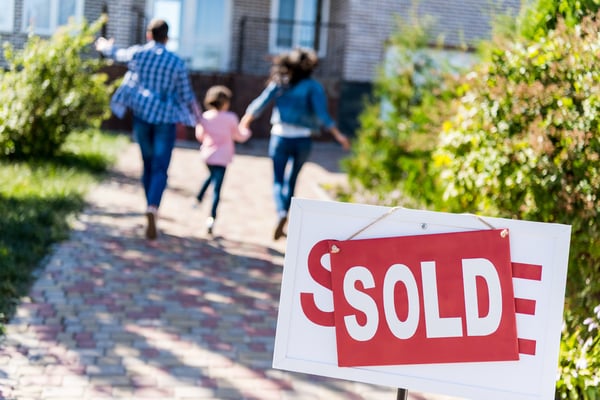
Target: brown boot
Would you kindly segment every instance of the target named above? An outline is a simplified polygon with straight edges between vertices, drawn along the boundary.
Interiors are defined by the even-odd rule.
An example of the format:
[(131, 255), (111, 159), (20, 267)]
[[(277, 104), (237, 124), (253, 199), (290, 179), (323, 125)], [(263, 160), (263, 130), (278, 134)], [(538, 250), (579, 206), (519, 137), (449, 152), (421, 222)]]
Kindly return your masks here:
[(152, 240), (156, 239), (157, 235), (156, 220), (157, 215), (157, 211), (155, 209), (151, 209), (149, 208), (146, 213), (147, 221), (146, 238), (150, 240)]
[(284, 236), (284, 232), (283, 230), (285, 225), (287, 221), (287, 216), (283, 216), (279, 218), (279, 219), (274, 232), (274, 237), (273, 235), (274, 240), (277, 240)]

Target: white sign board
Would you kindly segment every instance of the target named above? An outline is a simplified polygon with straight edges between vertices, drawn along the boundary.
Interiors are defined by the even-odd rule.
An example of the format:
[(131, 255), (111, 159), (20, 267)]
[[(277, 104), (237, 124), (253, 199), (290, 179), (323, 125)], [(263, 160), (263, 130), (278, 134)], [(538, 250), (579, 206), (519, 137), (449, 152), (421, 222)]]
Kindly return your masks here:
[[(273, 362), (274, 368), (431, 393), (436, 393), (479, 400), (553, 400), (558, 361), (571, 227), (566, 225), (542, 223), (476, 216), (468, 214), (455, 214), (344, 203), (319, 201), (294, 198), (291, 206)], [(313, 304), (323, 315), (335, 313), (332, 290), (317, 281), (308, 269), (308, 258), (316, 244), (325, 240), (340, 241), (400, 237), (482, 231), (490, 229), (507, 229), (510, 251), (510, 260), (513, 266), (536, 266), (540, 271), (537, 278), (514, 272), (512, 282), (515, 299), (522, 301), (516, 308), (516, 328), (520, 348), (518, 360), (506, 361), (424, 363), (395, 365), (339, 366), (335, 327), (323, 323), (317, 324), (307, 317), (306, 304), (302, 304), (301, 297), (308, 294)], [(323, 254), (320, 264), (330, 269), (331, 254)]]

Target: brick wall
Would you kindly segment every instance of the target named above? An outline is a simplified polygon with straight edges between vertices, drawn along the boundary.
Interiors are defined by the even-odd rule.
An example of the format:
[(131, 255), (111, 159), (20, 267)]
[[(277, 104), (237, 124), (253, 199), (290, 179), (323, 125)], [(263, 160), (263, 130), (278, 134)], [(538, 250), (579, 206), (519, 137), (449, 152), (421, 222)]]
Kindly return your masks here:
[(377, 67), (383, 59), (383, 46), (393, 29), (395, 15), (404, 12), (407, 7), (404, 0), (376, 0), (368, 1), (350, 0), (348, 4), (347, 19), (347, 46), (344, 76), (346, 80), (363, 82), (372, 81)]
[[(144, 15), (145, 11), (145, 0), (109, 0), (107, 2), (109, 19), (106, 27), (107, 37), (111, 37), (115, 39), (115, 44), (120, 47), (126, 47), (131, 45), (145, 42), (145, 30), (147, 23)], [(97, 1), (87, 1), (91, 7), (98, 9), (102, 7), (103, 2)]]
[[(347, 19), (347, 45), (344, 78), (350, 81), (368, 82), (372, 81), (377, 67), (383, 61), (384, 44), (397, 27), (397, 16), (402, 16), (402, 21), (409, 22), (408, 17), (412, 10), (412, 0), (374, 0), (370, 1), (348, 0), (349, 11), (344, 12)], [(510, 12), (516, 12), (520, 6), (521, 0), (506, 0), (502, 2), (488, 2), (477, 0), (450, 1), (446, 0), (419, 0), (418, 5), (418, 15), (431, 17), (435, 24), (432, 33), (434, 37), (443, 36), (445, 45), (453, 47), (465, 44), (472, 45), (481, 39), (489, 38), (491, 29), (489, 22), (493, 15)]]
[[(241, 26), (243, 17), (270, 17), (270, 2), (267, 0), (233, 0), (232, 27), (231, 59), (230, 70), (233, 71), (237, 71), (237, 68), (240, 61), (238, 57), (241, 35)], [(259, 57), (266, 59), (268, 56), (268, 47), (265, 49), (265, 43), (251, 43), (249, 46), (250, 51), (260, 52)], [(268, 73), (268, 69), (267, 71), (263, 71), (256, 73), (259, 75)]]
[(435, 24), (433, 35), (444, 37), (444, 43), (454, 47), (466, 44), (472, 45), (481, 39), (490, 38), (491, 30), (491, 22), (495, 15), (510, 14), (515, 16), (520, 7), (521, 0), (505, 0), (498, 2), (483, 2), (479, 0), (466, 0), (450, 2), (446, 0), (424, 0), (419, 3), (419, 15), (428, 15), (434, 18)]

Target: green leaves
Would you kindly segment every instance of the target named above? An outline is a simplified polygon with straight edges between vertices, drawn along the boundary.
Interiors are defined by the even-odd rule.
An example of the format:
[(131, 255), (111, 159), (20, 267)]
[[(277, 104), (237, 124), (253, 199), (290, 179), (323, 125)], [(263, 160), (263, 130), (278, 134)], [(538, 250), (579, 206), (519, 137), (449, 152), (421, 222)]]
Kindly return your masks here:
[[(600, 376), (598, 372), (600, 368), (600, 305), (594, 308), (592, 316), (585, 319), (582, 324), (577, 325), (571, 330), (564, 329), (561, 343), (559, 371), (561, 377), (557, 382), (557, 394), (559, 399), (578, 399), (595, 400), (600, 399), (598, 388), (600, 384)], [(568, 322), (572, 316), (567, 315)]]
[(518, 24), (518, 32), (521, 37), (532, 40), (537, 40), (543, 38), (561, 22), (565, 23), (568, 27), (573, 27), (577, 25), (588, 15), (592, 15), (600, 9), (600, 0), (537, 0), (526, 5), (523, 9), (519, 18)]
[(428, 173), (430, 153), (436, 141), (437, 129), (452, 112), (448, 98), (454, 96), (453, 91), (455, 68), (440, 63), (424, 45), (428, 43), (427, 28), (422, 21), (414, 21), (410, 24), (399, 23), (399, 32), (391, 38), (385, 65), (380, 69), (374, 88), (377, 100), (366, 106), (360, 117), (361, 128), (353, 145), (352, 156), (343, 161), (343, 167), (348, 174), (351, 183), (371, 192), (384, 204), (416, 206), (409, 196), (396, 196), (400, 190), (422, 203), (431, 198), (436, 190)]
[[(560, 220), (566, 223), (578, 215), (589, 215), (600, 207), (600, 195), (592, 182), (600, 185), (600, 176), (595, 168), (583, 171), (581, 165), (598, 165), (598, 126), (600, 119), (600, 105), (597, 94), (600, 90), (600, 73), (595, 54), (600, 53), (600, 41), (597, 35), (589, 35), (599, 24), (587, 19), (580, 29), (569, 29), (562, 25), (543, 40), (527, 45), (513, 43), (498, 48), (490, 62), (482, 66), (465, 81), (468, 90), (459, 102), (458, 111), (440, 137), (442, 145), (432, 156), (449, 180), (442, 179), (442, 184), (449, 185), (445, 195), (473, 212), (500, 213), (505, 215), (544, 221)], [(498, 156), (484, 161), (495, 166), (487, 177), (482, 177), (477, 156), (466, 159), (467, 153), (480, 153), (482, 148), (495, 148)], [(534, 199), (529, 205), (522, 205), (515, 211), (514, 197)], [(569, 196), (552, 197), (548, 194), (549, 189), (570, 190)], [(475, 194), (465, 194), (467, 189), (477, 186), (477, 182), (486, 184)], [(546, 215), (539, 205), (552, 203), (554, 211)], [(517, 174), (522, 175), (520, 187), (512, 185)], [(461, 181), (451, 178), (459, 175), (459, 171), (463, 172)], [(488, 207), (490, 197), (495, 199), (493, 206)], [(468, 202), (460, 196), (469, 196)], [(571, 43), (567, 47), (560, 43)], [(495, 154), (488, 151), (488, 156)]]
[(16, 51), (9, 45), (4, 45), (5, 57), (9, 65), (9, 71), (0, 72), (0, 157), (7, 156), (23, 158), (32, 157), (51, 157), (57, 153), (68, 135), (75, 129), (87, 127), (99, 127), (102, 121), (110, 116), (109, 101), (109, 89), (106, 85), (107, 76), (96, 72), (101, 66), (100, 60), (85, 55), (103, 21), (99, 20), (91, 26), (86, 23), (69, 25), (60, 29), (48, 40), (31, 35), (23, 51)]
[(360, 199), (359, 189), (375, 195), (367, 200), (387, 205), (407, 205), (411, 207), (428, 207), (451, 212), (469, 212), (511, 218), (568, 224), (572, 226), (572, 234), (565, 306), (566, 313), (557, 396), (562, 399), (600, 400), (600, 314), (600, 144), (600, 14), (585, 16), (600, 9), (600, 0), (540, 0), (523, 14), (527, 16), (516, 31), (481, 50), (486, 57), (467, 74), (460, 75), (457, 82), (446, 78), (433, 63), (423, 62), (420, 40), (411, 37), (415, 44), (398, 41), (397, 64), (388, 65), (375, 84), (380, 101), (370, 105), (361, 116), (361, 128), (353, 145), (353, 155), (345, 161), (346, 172), (355, 186), (353, 196)]
[(570, 27), (559, 19), (555, 28), (539, 40), (499, 43), (488, 61), (478, 66), (461, 87), (466, 90), (457, 105), (458, 112), (446, 124), (440, 136), (440, 146), (432, 153), (439, 186), (444, 188), (444, 198), (451, 211), (475, 213), (572, 225), (571, 251), (566, 303), (567, 319), (561, 353), (561, 374), (556, 388), (560, 398), (589, 400), (600, 398), (599, 379), (600, 335), (597, 328), (585, 332), (581, 327), (593, 308), (600, 303), (600, 112), (600, 65), (597, 60), (600, 53), (600, 16), (580, 19), (582, 24)]

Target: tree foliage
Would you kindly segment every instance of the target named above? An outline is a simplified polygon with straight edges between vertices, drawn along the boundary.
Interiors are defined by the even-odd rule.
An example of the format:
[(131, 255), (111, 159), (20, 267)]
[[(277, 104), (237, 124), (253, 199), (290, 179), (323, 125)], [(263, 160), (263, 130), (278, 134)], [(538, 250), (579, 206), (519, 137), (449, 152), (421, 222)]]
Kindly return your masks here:
[[(379, 69), (374, 88), (374, 100), (366, 104), (365, 110), (360, 116), (360, 131), (353, 145), (352, 156), (345, 159), (343, 164), (352, 184), (370, 192), (376, 197), (378, 202), (390, 205), (413, 203), (408, 196), (399, 197), (400, 194), (431, 193), (423, 190), (424, 185), (433, 190), (427, 171), (428, 159), (436, 141), (437, 128), (450, 114), (448, 98), (452, 96), (452, 67), (439, 61), (427, 46), (430, 39), (426, 20), (418, 20), (408, 23), (398, 18), (398, 31), (388, 41), (386, 64)], [(420, 203), (425, 199), (419, 199), (416, 203)]]
[[(371, 103), (361, 116), (361, 128), (353, 148), (353, 159), (346, 161), (349, 178), (378, 195), (368, 200), (390, 205), (404, 204), (423, 206), (455, 212), (471, 212), (503, 217), (569, 224), (572, 230), (563, 333), (561, 344), (557, 399), (600, 400), (600, 219), (600, 50), (600, 14), (596, 14), (600, 0), (538, 0), (527, 4), (512, 29), (497, 29), (503, 33), (501, 39), (481, 45), (481, 59), (469, 73), (461, 74), (456, 82), (433, 78), (440, 74), (430, 68), (424, 86), (415, 85), (415, 55), (420, 54), (419, 47), (400, 43), (403, 67), (379, 77), (376, 88), (380, 101)], [(350, 201), (358, 196), (353, 192)]]
[(86, 57), (86, 53), (103, 21), (99, 20), (92, 25), (85, 23), (78, 24), (72, 23), (60, 29), (49, 39), (44, 39), (38, 36), (30, 36), (23, 50), (18, 51), (8, 44), (4, 45), (5, 58), (9, 66), (8, 70), (0, 73), (0, 157), (48, 157), (56, 154), (67, 137), (74, 129), (88, 127), (99, 127), (101, 122), (109, 116), (109, 91), (106, 85), (107, 76), (98, 72), (102, 61), (92, 57)]
[(530, 4), (526, 2), (520, 13), (517, 23), (517, 36), (525, 39), (536, 40), (543, 38), (551, 31), (557, 28), (559, 21), (569, 27), (573, 27), (581, 22), (583, 18), (597, 13), (600, 9), (600, 0), (536, 0)]
[[(506, 216), (548, 222), (559, 222), (573, 225), (575, 247), (579, 256), (578, 265), (594, 260), (600, 262), (599, 238), (600, 204), (600, 65), (597, 61), (600, 54), (600, 24), (588, 18), (572, 30), (561, 24), (544, 39), (528, 44), (512, 42), (495, 49), (491, 62), (483, 64), (464, 80), (458, 113), (446, 124), (434, 156), (445, 198), (450, 201), (455, 210), (500, 214)], [(587, 285), (587, 279), (577, 279), (570, 293), (581, 295), (580, 301), (590, 300), (600, 302), (600, 288)]]
[[(561, 398), (596, 399), (600, 394), (598, 369), (589, 369), (600, 351), (597, 329), (586, 331), (580, 328), (600, 301), (600, 99), (600, 19), (589, 16), (572, 28), (559, 20), (555, 29), (539, 40), (497, 44), (491, 53), (490, 61), (479, 65), (475, 71), (465, 77), (456, 115), (448, 122), (440, 136), (439, 148), (433, 154), (439, 185), (444, 188), (444, 199), (452, 211), (481, 213), (521, 219), (568, 224), (572, 226), (572, 232), (567, 289), (564, 339), (561, 366), (562, 375), (559, 384)], [(570, 362), (573, 351), (589, 359)]]

